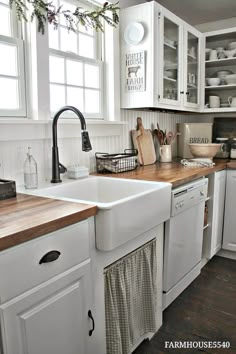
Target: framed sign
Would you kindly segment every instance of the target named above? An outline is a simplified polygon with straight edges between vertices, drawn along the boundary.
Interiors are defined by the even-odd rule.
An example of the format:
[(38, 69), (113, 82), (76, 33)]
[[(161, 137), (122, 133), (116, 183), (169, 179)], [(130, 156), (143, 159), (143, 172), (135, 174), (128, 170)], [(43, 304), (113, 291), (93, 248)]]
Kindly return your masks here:
[(138, 51), (134, 52), (125, 54), (125, 88), (126, 92), (138, 92), (145, 91), (145, 74), (146, 70), (145, 63), (145, 51)]

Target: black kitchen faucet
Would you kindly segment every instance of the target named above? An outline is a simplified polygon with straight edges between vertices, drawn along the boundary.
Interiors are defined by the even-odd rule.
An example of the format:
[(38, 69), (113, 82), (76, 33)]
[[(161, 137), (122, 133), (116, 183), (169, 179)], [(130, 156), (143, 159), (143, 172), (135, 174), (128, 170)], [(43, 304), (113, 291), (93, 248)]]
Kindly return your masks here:
[(53, 119), (52, 130), (53, 143), (52, 150), (52, 176), (51, 183), (57, 183), (62, 182), (60, 178), (60, 173), (65, 173), (66, 171), (66, 167), (62, 165), (59, 161), (59, 155), (57, 143), (57, 122), (61, 114), (66, 111), (71, 111), (75, 113), (80, 120), (82, 133), (81, 131), (82, 141), (82, 151), (86, 151), (87, 152), (91, 150), (92, 148), (90, 141), (88, 132), (86, 130), (86, 124), (85, 119), (83, 115), (76, 107), (70, 106), (64, 106), (56, 113)]

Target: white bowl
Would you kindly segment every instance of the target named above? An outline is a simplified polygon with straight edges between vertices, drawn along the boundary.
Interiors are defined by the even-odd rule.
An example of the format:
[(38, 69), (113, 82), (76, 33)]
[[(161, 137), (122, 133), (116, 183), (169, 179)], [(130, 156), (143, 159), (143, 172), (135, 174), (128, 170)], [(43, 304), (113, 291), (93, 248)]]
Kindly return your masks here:
[(236, 84), (236, 74), (232, 74), (230, 75), (226, 75), (224, 78), (225, 82), (228, 84)]
[(225, 78), (225, 76), (233, 74), (233, 72), (229, 70), (219, 70), (221, 71), (217, 71), (214, 75), (215, 78), (215, 74), (218, 78), (223, 79)]
[(236, 49), (231, 49), (229, 50), (225, 50), (223, 51), (226, 57), (229, 58), (233, 58), (236, 53)]
[(236, 49), (236, 42), (232, 42), (228, 44), (228, 48), (231, 49)]
[(210, 143), (208, 144), (188, 144), (191, 154), (196, 158), (208, 158), (213, 159), (213, 158), (216, 154), (220, 148), (221, 144), (216, 144)]
[(206, 78), (207, 85), (210, 86), (218, 86), (220, 84), (221, 80), (218, 76), (217, 78)]

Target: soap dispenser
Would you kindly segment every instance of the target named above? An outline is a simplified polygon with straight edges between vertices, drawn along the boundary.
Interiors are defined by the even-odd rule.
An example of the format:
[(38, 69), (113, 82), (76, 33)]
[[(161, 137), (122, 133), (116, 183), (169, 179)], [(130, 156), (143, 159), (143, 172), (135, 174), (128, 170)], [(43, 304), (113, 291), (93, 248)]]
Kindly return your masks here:
[(31, 147), (28, 147), (27, 157), (24, 164), (24, 184), (26, 189), (34, 189), (38, 187), (38, 181), (37, 164), (35, 160), (32, 155), (31, 151)]

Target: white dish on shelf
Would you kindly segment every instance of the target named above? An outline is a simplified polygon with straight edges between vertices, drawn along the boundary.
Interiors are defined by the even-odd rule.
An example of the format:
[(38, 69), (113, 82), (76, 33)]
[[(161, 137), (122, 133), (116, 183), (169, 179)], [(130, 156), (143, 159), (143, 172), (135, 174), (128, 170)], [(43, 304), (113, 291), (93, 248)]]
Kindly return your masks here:
[(142, 24), (137, 22), (132, 22), (125, 28), (124, 35), (125, 42), (130, 45), (136, 45), (141, 42), (144, 36), (144, 28)]
[(236, 74), (232, 74), (230, 75), (226, 75), (224, 78), (225, 81), (227, 85), (236, 84)]
[(220, 85), (221, 79), (219, 77), (216, 77), (212, 78), (206, 78), (207, 85), (210, 86), (216, 86)]
[(232, 42), (228, 44), (228, 48), (231, 49), (236, 49), (236, 42)]
[(229, 58), (233, 58), (236, 53), (236, 49), (231, 49), (229, 50), (225, 50), (223, 51), (226, 57)]

